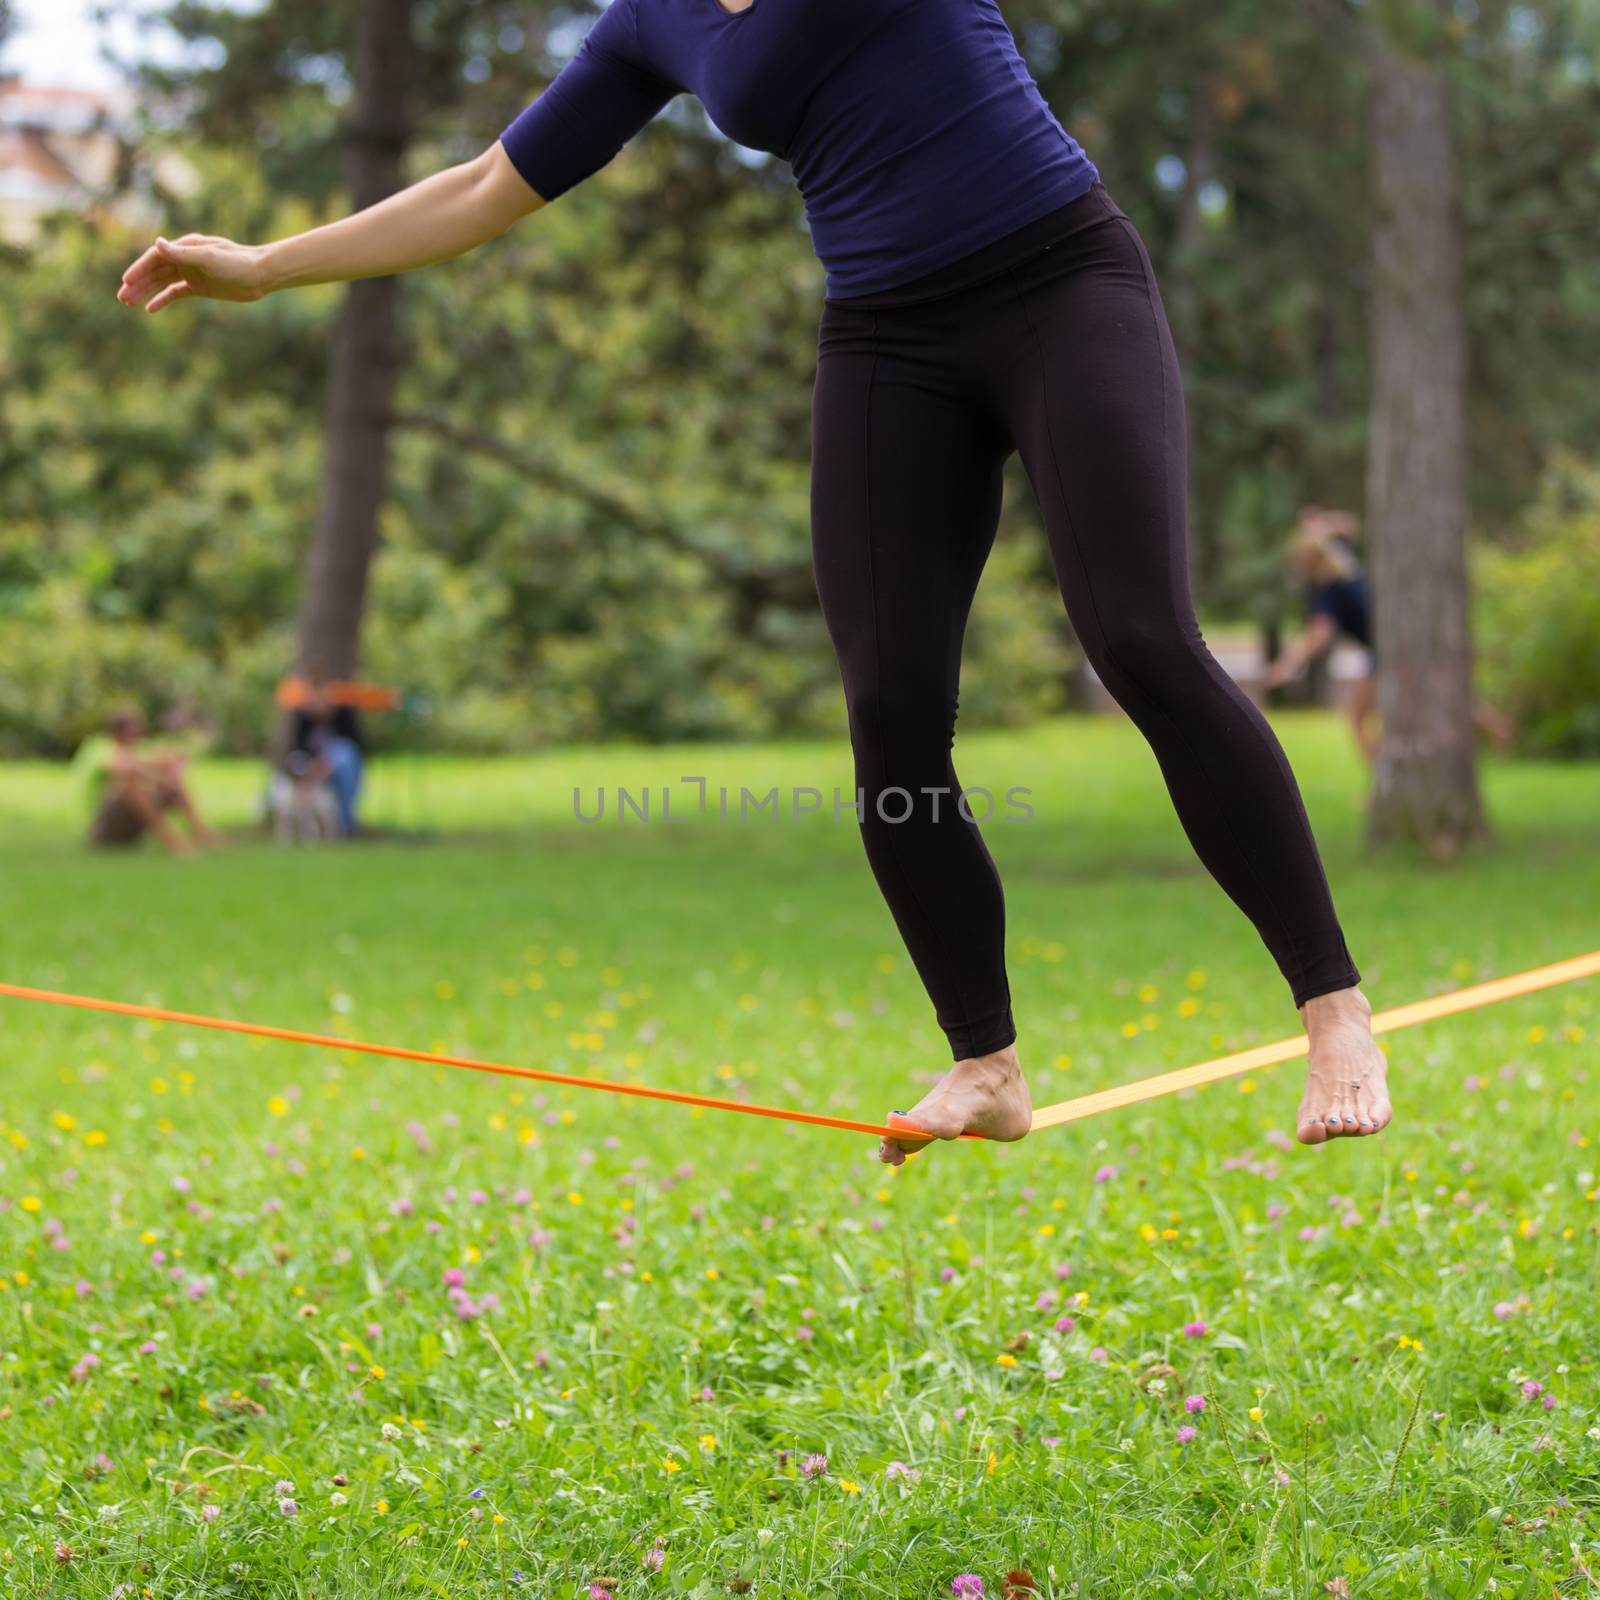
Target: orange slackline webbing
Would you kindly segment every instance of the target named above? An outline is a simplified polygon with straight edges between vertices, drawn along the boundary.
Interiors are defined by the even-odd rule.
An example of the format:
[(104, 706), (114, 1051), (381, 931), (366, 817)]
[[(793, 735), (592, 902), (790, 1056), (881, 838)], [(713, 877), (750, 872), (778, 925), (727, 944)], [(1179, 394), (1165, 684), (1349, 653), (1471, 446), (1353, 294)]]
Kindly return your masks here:
[(881, 1136), (892, 1131), (879, 1125), (786, 1108), (776, 1108), (722, 1098), (394, 1046), (197, 1015), (158, 1008), (40, 990), (0, 983), (0, 996), (166, 1022), (525, 1079), (554, 1084), (829, 1127)]
[[(910, 1126), (884, 1126), (817, 1113), (413, 1049), (0, 983), (0, 997), (95, 1011), (556, 1084), (875, 1135), (906, 1138)], [(1309, 1041), (1302, 1035), (1068, 1100), (1035, 1111), (1032, 1126), (1034, 1132), (1304, 1056)], [(1387, 1032), (1600, 974), (1599, 952), (1473, 986), (1378, 1013), (1373, 1017), (1373, 1032)]]

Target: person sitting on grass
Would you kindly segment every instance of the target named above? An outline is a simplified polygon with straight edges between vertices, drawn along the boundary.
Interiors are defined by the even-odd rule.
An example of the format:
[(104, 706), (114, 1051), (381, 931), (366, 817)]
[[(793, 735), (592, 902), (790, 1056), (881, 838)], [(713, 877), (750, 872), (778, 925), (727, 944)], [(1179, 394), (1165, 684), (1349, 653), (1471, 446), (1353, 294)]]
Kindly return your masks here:
[[(185, 755), (171, 751), (149, 751), (142, 748), (147, 729), (139, 713), (124, 711), (109, 717), (105, 732), (84, 742), (73, 765), (87, 787), (93, 808), (88, 841), (95, 847), (127, 847), (152, 833), (171, 854), (186, 854), (215, 843), (215, 836), (202, 819), (187, 782)], [(183, 820), (184, 831), (177, 829), (170, 819), (175, 815)]]

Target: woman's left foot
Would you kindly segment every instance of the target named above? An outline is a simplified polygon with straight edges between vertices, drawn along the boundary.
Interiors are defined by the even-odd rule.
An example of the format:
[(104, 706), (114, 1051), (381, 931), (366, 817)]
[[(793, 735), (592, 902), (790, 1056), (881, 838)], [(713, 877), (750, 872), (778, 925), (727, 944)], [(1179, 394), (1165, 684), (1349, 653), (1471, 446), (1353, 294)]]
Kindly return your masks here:
[(1351, 988), (1311, 999), (1301, 1010), (1309, 1041), (1308, 1079), (1297, 1122), (1297, 1137), (1302, 1144), (1315, 1145), (1334, 1138), (1370, 1136), (1381, 1132), (1393, 1118), (1387, 1087), (1387, 1060), (1371, 1035), (1371, 1006), (1359, 989)]
[[(997, 1052), (960, 1061), (904, 1118), (907, 1122), (933, 1139), (952, 1140), (967, 1132), (1001, 1142), (1014, 1142), (1025, 1137), (1033, 1122), (1031, 1100), (1014, 1045)], [(878, 1159), (896, 1167), (923, 1145), (913, 1140), (881, 1140)]]

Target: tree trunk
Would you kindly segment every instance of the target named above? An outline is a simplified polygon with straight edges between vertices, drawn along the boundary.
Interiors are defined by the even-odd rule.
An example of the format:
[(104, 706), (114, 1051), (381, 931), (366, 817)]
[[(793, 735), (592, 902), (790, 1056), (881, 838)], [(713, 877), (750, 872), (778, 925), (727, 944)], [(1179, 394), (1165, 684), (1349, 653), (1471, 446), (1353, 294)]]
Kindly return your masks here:
[(1432, 51), (1409, 55), (1381, 23), (1371, 28), (1374, 70), (1372, 121), (1374, 216), (1373, 392), (1368, 471), (1382, 737), (1375, 771), (1369, 833), (1373, 842), (1417, 841), (1444, 855), (1486, 831), (1476, 772), (1466, 547), (1466, 346), (1457, 173), (1448, 71)]
[[(348, 288), (334, 335), (325, 419), (324, 489), (319, 518), (307, 560), (299, 621), (298, 664), (302, 674), (341, 680), (355, 675), (370, 566), (376, 549), (387, 478), (389, 416), (401, 359), (396, 278), (359, 281)], [(410, 103), (415, 67), (412, 15), (414, 0), (361, 0), (352, 60), (356, 99), (346, 138), (346, 178), (353, 210), (365, 209), (401, 188), (403, 160), (413, 132)]]

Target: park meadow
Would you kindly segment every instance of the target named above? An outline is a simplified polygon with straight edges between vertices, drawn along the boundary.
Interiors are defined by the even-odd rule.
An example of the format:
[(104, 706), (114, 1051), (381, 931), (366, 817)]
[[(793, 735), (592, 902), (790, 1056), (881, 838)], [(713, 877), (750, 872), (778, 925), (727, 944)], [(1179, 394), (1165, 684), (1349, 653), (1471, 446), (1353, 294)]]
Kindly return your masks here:
[[(970, 1577), (990, 1596), (1544, 1596), (1594, 1593), (1600, 1568), (1600, 1379), (1594, 1335), (1600, 1252), (1599, 993), (1591, 982), (1390, 1036), (1397, 1121), (1382, 1137), (1305, 1150), (1291, 1141), (1297, 1075), (1287, 1066), (998, 1147), (940, 1147), (888, 1173), (858, 1136), (5, 1002), (0, 1434), (6, 1444), (0, 1586), (6, 1594), (301, 1597), (591, 1595), (933, 1596)], [(849, 785), (840, 747), (808, 744), (569, 751), (529, 760), (377, 764), (371, 810), (405, 835), (341, 850), (276, 850), (247, 827), (260, 769), (212, 762), (198, 779), (233, 839), (202, 860), (85, 856), (60, 769), (14, 765), (0, 779), (0, 966), (13, 981), (875, 1119), (939, 1065), (926, 1001), (864, 872), (851, 820), (582, 824), (597, 787)], [(1138, 736), (1109, 719), (968, 740), (967, 782), (1030, 788), (1034, 818), (988, 832), (1010, 888), (1010, 950), (1026, 1061), (1040, 1103), (1294, 1032), (1294, 1013), (1250, 931), (1193, 863)], [(1334, 720), (1282, 719), (1376, 1004), (1394, 1004), (1593, 946), (1600, 770), (1495, 761), (1484, 776), (1498, 843), (1457, 867), (1362, 855), (1360, 767)]]

